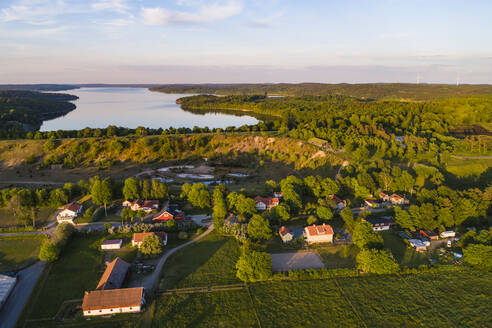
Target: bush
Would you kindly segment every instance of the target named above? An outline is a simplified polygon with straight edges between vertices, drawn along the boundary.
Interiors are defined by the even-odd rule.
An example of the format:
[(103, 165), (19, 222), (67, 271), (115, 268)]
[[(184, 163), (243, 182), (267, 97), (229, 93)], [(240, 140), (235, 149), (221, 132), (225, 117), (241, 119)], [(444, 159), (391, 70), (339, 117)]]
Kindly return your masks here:
[(390, 274), (395, 273), (399, 271), (399, 266), (394, 260), (387, 252), (383, 250), (369, 249), (362, 249), (359, 253), (356, 258), (357, 263), (357, 267), (364, 272), (380, 274)]
[(243, 253), (236, 264), (237, 274), (236, 274), (239, 279), (245, 282), (249, 282), (262, 281), (267, 280), (272, 274), (272, 266), (271, 259), (270, 255), (265, 252), (249, 251), (251, 252)]
[(49, 241), (44, 243), (43, 243), (40, 249), (39, 255), (38, 256), (41, 261), (49, 262), (53, 262), (57, 260), (59, 258), (60, 250), (60, 248), (54, 243)]
[(157, 255), (162, 253), (163, 243), (161, 239), (156, 235), (151, 235), (145, 237), (142, 242), (140, 248), (141, 253), (145, 255)]
[(188, 238), (188, 234), (187, 232), (181, 231), (180, 233), (179, 231), (178, 238), (178, 239), (183, 240), (187, 239)]

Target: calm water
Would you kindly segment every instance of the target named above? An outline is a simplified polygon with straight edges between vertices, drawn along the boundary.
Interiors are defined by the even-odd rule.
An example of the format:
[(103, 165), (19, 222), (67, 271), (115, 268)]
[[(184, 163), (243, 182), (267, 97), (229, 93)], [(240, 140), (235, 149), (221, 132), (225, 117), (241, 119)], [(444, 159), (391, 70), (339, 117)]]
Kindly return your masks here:
[(40, 131), (63, 130), (78, 130), (86, 127), (95, 128), (104, 128), (110, 125), (132, 128), (142, 126), (152, 128), (186, 127), (193, 128), (194, 126), (214, 128), (224, 128), (228, 126), (240, 126), (246, 124), (256, 124), (258, 120), (249, 116), (239, 116), (211, 113), (203, 115), (183, 111), (175, 102), (178, 98), (190, 95), (180, 94), (167, 94), (156, 92), (152, 92), (144, 88), (82, 88), (63, 92), (79, 96), (78, 100), (73, 102), (78, 108), (64, 116), (44, 122)]

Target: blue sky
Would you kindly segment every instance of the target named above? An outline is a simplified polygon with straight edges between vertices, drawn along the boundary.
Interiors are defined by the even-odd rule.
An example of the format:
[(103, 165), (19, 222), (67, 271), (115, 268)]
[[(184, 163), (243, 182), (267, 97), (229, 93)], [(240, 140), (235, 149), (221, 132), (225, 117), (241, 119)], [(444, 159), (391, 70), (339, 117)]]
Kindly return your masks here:
[(192, 83), (215, 82), (405, 82), (454, 83), (458, 76), (462, 83), (492, 83), (492, 1), (462, 0), (264, 0), (0, 0), (0, 83)]

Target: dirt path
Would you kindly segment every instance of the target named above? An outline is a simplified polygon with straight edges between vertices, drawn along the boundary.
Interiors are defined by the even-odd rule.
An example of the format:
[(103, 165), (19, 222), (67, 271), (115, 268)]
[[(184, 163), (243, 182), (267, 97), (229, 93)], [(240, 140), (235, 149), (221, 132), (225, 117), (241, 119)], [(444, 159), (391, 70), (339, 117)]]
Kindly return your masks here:
[(159, 277), (164, 264), (169, 257), (173, 254), (189, 245), (198, 241), (206, 236), (214, 230), (214, 226), (210, 225), (206, 231), (197, 237), (181, 245), (171, 249), (164, 254), (159, 260), (153, 273), (143, 279), (142, 284), (146, 291), (150, 292), (154, 289)]

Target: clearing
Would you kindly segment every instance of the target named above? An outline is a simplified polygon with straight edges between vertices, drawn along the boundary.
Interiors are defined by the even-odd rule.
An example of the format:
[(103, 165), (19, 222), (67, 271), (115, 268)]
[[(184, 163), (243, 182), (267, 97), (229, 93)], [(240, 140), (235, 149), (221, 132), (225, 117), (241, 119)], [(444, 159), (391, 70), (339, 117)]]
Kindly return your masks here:
[(284, 253), (270, 254), (272, 261), (273, 271), (277, 272), (280, 271), (284, 271), (306, 269), (316, 269), (325, 267), (323, 263), (319, 257), (315, 252), (307, 251), (302, 251), (300, 252)]

